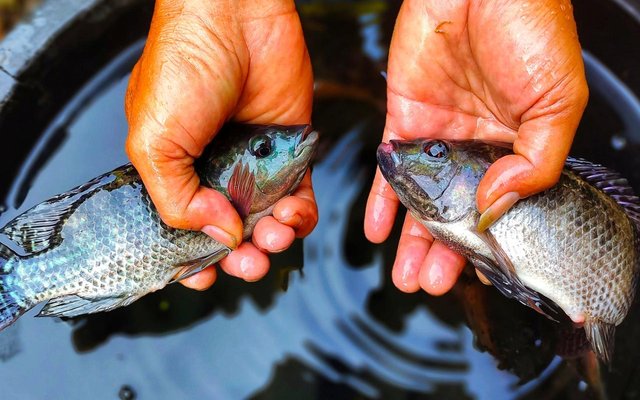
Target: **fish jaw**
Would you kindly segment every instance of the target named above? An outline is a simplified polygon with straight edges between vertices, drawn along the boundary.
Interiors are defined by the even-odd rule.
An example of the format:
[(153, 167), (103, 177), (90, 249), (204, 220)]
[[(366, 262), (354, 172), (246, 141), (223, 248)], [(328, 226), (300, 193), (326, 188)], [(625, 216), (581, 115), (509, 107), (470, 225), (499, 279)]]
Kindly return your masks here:
[(382, 172), (385, 177), (390, 176), (395, 173), (397, 173), (401, 165), (401, 160), (398, 155), (396, 151), (397, 145), (395, 141), (390, 141), (390, 143), (381, 143), (378, 147), (377, 152), (377, 156), (378, 164)]

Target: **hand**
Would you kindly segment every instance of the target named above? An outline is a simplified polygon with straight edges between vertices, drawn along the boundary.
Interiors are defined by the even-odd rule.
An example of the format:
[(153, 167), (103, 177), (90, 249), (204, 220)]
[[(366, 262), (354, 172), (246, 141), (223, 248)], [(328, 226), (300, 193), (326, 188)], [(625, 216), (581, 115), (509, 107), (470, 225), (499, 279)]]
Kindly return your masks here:
[[(387, 104), (388, 113), (382, 141), (428, 137), (464, 139), (480, 139), (513, 143), (514, 154), (501, 158), (490, 167), (478, 188), (477, 204), (485, 225), (498, 218), (517, 200), (549, 188), (558, 180), (588, 97), (583, 64), (570, 2), (565, 0), (543, 0), (497, 1), (459, 0), (450, 2), (405, 0), (398, 16), (389, 54)], [(466, 261), (432, 237), (425, 228), (408, 215), (404, 223), (392, 274), (395, 285), (403, 291), (414, 292), (421, 288), (434, 295), (443, 294), (454, 285)], [(365, 221), (365, 235), (373, 242), (383, 242), (389, 234), (400, 202), (378, 170), (368, 200)]]
[[(313, 81), (311, 67), (298, 16), (292, 0), (248, 0), (226, 1), (194, 0), (158, 0), (156, 4), (148, 39), (143, 54), (132, 72), (126, 98), (126, 112), (130, 128), (126, 148), (164, 222), (175, 228), (201, 230), (235, 250), (219, 264), (227, 273), (251, 281), (261, 278), (269, 269), (269, 260), (265, 253), (282, 251), (290, 246), (295, 238), (307, 235), (316, 225), (317, 210), (308, 172), (295, 194), (279, 201), (274, 208), (273, 217), (266, 217), (259, 221), (253, 233), (253, 243), (242, 243), (242, 221), (232, 206), (222, 194), (201, 186), (192, 164), (228, 118), (245, 123), (301, 124), (310, 122)], [(205, 290), (216, 278), (215, 268), (211, 267), (182, 282), (187, 286)]]

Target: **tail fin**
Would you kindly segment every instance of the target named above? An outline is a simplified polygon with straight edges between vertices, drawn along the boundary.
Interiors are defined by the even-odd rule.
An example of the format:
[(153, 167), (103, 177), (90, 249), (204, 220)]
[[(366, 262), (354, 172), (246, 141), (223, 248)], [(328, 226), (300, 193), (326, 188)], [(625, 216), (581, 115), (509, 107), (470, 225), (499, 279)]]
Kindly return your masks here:
[(18, 301), (21, 299), (18, 295), (12, 288), (9, 281), (11, 271), (6, 266), (7, 260), (16, 255), (11, 250), (0, 243), (0, 331), (14, 323), (28, 308), (24, 306), (24, 302)]

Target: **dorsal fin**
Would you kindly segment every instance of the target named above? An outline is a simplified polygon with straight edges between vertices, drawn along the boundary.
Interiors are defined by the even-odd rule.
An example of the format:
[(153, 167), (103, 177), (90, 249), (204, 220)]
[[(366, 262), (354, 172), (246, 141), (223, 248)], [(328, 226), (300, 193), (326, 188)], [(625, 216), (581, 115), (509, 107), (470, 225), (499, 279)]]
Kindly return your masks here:
[(97, 191), (101, 189), (108, 189), (108, 186), (116, 180), (123, 177), (130, 178), (138, 175), (132, 165), (128, 164), (96, 178), (65, 193), (53, 197), (35, 206), (17, 217), (7, 224), (0, 232), (25, 250), (26, 255), (31, 255), (47, 249), (60, 243), (61, 239), (59, 234), (67, 218), (76, 208)]
[(565, 166), (575, 173), (586, 182), (599, 189), (610, 197), (623, 208), (625, 212), (634, 223), (637, 229), (640, 231), (640, 197), (636, 196), (633, 189), (625, 178), (619, 173), (599, 164), (593, 163), (583, 159), (571, 158), (567, 158)]

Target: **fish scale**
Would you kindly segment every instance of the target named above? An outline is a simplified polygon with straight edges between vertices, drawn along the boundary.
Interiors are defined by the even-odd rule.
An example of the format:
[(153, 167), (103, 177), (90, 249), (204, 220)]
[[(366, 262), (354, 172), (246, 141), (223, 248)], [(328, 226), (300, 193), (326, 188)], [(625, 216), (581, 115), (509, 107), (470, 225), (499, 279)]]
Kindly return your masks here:
[[(586, 185), (575, 175), (565, 171), (561, 177), (559, 184), (541, 196), (534, 196), (518, 203), (489, 229), (512, 262), (520, 279), (529, 287), (554, 300), (572, 319), (579, 320), (584, 313), (615, 325), (621, 323), (633, 299), (627, 294), (635, 291), (636, 270), (627, 267), (634, 264), (639, 257), (636, 247), (625, 248), (635, 241), (635, 227), (617, 204), (592, 186)], [(546, 218), (541, 218), (530, 209), (537, 209)], [(595, 202), (591, 199), (601, 196), (601, 201)]]
[[(22, 292), (34, 304), (53, 297), (75, 294), (85, 297), (113, 297), (125, 293), (145, 293), (159, 289), (177, 272), (175, 268), (167, 268), (168, 265), (176, 265), (195, 258), (203, 257), (220, 249), (220, 244), (200, 232), (171, 229), (162, 223), (138, 177), (126, 183), (119, 190), (98, 192), (83, 202), (67, 220), (61, 232), (63, 242), (53, 250), (22, 259), (18, 258), (8, 261), (9, 267), (13, 264), (17, 281), (24, 282)], [(107, 214), (111, 216), (100, 220), (100, 224), (91, 216)], [(126, 208), (118, 206), (126, 202)], [(43, 276), (42, 271), (50, 272)]]
[(128, 176), (115, 182), (114, 186), (121, 186), (116, 190), (102, 190), (85, 199), (67, 219), (60, 233), (61, 243), (50, 250), (39, 252), (27, 257), (12, 257), (4, 265), (11, 273), (13, 285), (3, 284), (3, 290), (13, 290), (22, 294), (22, 306), (28, 308), (42, 301), (63, 296), (76, 295), (91, 299), (118, 297), (127, 294), (121, 301), (134, 300), (144, 294), (162, 288), (178, 270), (173, 265), (219, 251), (221, 245), (199, 232), (175, 230), (162, 224), (139, 178), (132, 167), (128, 167)]
[[(42, 301), (48, 301), (39, 315), (72, 317), (83, 314), (109, 310), (127, 305), (148, 293), (162, 288), (174, 279), (184, 279), (225, 257), (232, 250), (199, 231), (172, 229), (162, 222), (136, 170), (129, 164), (37, 205), (9, 222), (0, 232), (21, 247), (25, 254), (15, 254), (4, 245), (0, 245), (0, 330), (8, 326), (27, 310)], [(243, 212), (243, 239), (248, 239), (259, 218), (270, 213), (276, 202), (296, 189), (309, 165), (318, 142), (318, 134), (308, 125), (243, 125), (231, 124), (224, 127), (196, 162), (195, 168), (203, 184), (222, 193)]]
[(636, 197), (626, 181), (619, 174), (604, 167), (584, 160), (568, 159), (558, 183), (550, 189), (519, 201), (485, 232), (477, 232), (479, 216), (475, 204), (476, 191), (480, 181), (491, 164), (499, 158), (511, 153), (508, 149), (476, 141), (447, 141), (419, 139), (413, 141), (393, 141), (379, 145), (377, 154), (381, 172), (416, 220), (420, 221), (436, 238), (466, 257), (501, 293), (545, 314), (555, 312), (552, 301), (575, 322), (583, 325), (587, 337), (595, 353), (606, 362), (610, 361), (613, 349), (615, 327), (621, 323), (629, 311), (635, 295), (640, 267), (639, 235), (640, 217), (640, 198)]

